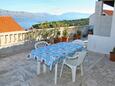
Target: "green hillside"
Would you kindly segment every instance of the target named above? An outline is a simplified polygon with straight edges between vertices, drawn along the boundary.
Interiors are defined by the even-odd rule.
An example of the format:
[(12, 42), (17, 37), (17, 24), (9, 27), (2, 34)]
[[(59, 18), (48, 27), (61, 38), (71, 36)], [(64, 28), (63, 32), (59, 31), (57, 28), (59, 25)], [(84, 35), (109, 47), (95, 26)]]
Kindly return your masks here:
[(87, 18), (85, 19), (71, 20), (55, 21), (51, 22), (46, 22), (38, 24), (33, 25), (32, 24), (33, 28), (39, 29), (48, 28), (55, 28), (59, 27), (72, 26), (84, 26), (89, 24), (89, 18)]

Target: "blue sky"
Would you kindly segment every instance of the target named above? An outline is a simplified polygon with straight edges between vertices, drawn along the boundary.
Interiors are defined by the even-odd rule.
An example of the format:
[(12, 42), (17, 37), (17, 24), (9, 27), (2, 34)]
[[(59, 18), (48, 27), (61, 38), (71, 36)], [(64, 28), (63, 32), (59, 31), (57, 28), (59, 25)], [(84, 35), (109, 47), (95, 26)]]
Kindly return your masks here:
[(95, 1), (98, 1), (96, 0), (0, 0), (0, 9), (4, 9), (14, 11), (25, 11), (37, 13), (39, 12), (43, 12), (53, 14), (60, 14), (68, 12), (73, 12), (88, 13), (93, 13), (95, 9)]

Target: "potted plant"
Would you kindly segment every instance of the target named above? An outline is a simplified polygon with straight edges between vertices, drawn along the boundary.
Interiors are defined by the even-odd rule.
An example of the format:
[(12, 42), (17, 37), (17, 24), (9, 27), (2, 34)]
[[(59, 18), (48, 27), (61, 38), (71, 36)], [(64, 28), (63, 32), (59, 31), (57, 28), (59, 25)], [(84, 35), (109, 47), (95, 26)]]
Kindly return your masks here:
[(81, 37), (81, 30), (78, 30), (77, 33), (77, 39), (80, 39)]
[(60, 36), (61, 32), (57, 29), (56, 31), (55, 29), (55, 34), (54, 43), (62, 42), (61, 41), (61, 37)]
[(88, 34), (93, 35), (93, 29), (89, 29), (88, 32)]
[(76, 34), (75, 32), (73, 39), (74, 37), (74, 41), (76, 39), (80, 39), (81, 37), (81, 30), (77, 30)]
[(48, 35), (47, 33), (46, 36), (47, 36), (47, 40), (46, 40), (49, 44), (53, 44), (54, 42), (54, 30), (52, 28), (51, 30), (47, 30)]
[(115, 61), (115, 46), (110, 53), (110, 59), (111, 61)]
[(49, 32), (47, 30), (43, 30), (41, 35), (42, 35), (43, 40), (47, 41), (48, 35), (49, 37)]
[(68, 34), (67, 29), (64, 29), (62, 35), (63, 35), (62, 38), (62, 42), (67, 42), (68, 40), (68, 36), (67, 38)]

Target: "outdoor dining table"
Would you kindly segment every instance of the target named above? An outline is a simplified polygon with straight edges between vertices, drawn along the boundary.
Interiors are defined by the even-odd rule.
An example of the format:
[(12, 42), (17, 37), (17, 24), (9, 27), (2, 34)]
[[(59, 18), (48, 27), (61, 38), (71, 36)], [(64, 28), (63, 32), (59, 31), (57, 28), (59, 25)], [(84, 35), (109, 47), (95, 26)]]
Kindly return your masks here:
[(43, 63), (49, 67), (50, 71), (54, 68), (52, 67), (55, 67), (55, 75), (54, 80), (56, 85), (57, 81), (57, 71), (58, 63), (61, 62), (61, 61), (69, 56), (73, 56), (72, 55), (76, 53), (74, 52), (81, 51), (83, 48), (83, 46), (75, 44), (71, 42), (59, 42), (61, 43), (54, 44), (47, 46), (41, 47), (37, 49), (32, 50), (31, 52), (31, 56), (35, 58), (37, 58), (38, 65), (37, 66), (37, 74), (40, 74), (40, 64)]

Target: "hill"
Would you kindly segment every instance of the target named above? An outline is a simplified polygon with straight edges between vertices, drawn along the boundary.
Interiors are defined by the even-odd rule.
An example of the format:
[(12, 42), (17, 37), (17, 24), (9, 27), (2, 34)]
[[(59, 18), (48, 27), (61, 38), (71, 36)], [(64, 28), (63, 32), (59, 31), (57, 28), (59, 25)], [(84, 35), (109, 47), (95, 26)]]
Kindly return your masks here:
[(84, 18), (88, 18), (90, 14), (82, 13), (78, 13), (72, 12), (66, 13), (59, 15), (54, 15), (46, 13), (34, 13), (19, 11), (12, 11), (0, 9), (0, 16), (12, 16), (22, 27), (26, 29), (30, 28), (33, 24), (39, 23), (47, 21), (49, 22), (50, 21), (56, 21), (67, 20), (71, 20)]
[(38, 29), (51, 28), (63, 27), (70, 26), (84, 26), (89, 24), (89, 18), (84, 18), (84, 19), (70, 20), (56, 21), (50, 22), (46, 22), (32, 25), (34, 29), (35, 28)]

